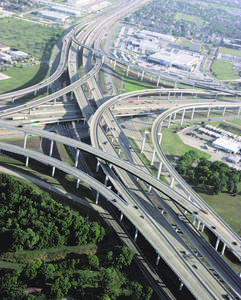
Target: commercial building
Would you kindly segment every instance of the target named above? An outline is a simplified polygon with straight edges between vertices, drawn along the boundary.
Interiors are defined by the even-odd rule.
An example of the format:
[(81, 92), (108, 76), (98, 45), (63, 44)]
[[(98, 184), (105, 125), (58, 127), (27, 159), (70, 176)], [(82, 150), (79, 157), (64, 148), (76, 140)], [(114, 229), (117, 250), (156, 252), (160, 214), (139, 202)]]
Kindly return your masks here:
[(232, 153), (235, 154), (239, 152), (241, 148), (241, 143), (237, 141), (230, 139), (221, 137), (217, 139), (211, 144), (216, 148), (222, 150), (228, 153)]
[(59, 23), (64, 23), (67, 19), (69, 16), (63, 13), (61, 13), (49, 10), (43, 10), (39, 12), (39, 16), (45, 19), (46, 19)]
[(194, 66), (200, 61), (201, 57), (190, 52), (173, 49), (165, 50), (167, 49), (160, 49), (162, 50), (148, 57), (148, 61), (151, 61), (163, 65), (167, 66), (171, 66), (188, 71), (192, 71)]

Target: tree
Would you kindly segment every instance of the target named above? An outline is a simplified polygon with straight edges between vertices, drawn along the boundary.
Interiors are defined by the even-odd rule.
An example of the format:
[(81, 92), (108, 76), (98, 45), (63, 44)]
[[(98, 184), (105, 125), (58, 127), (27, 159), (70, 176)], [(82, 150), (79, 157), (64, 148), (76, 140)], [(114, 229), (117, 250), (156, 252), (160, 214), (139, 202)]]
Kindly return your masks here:
[(99, 260), (97, 256), (95, 255), (89, 255), (88, 257), (88, 261), (91, 268), (98, 269), (99, 267)]

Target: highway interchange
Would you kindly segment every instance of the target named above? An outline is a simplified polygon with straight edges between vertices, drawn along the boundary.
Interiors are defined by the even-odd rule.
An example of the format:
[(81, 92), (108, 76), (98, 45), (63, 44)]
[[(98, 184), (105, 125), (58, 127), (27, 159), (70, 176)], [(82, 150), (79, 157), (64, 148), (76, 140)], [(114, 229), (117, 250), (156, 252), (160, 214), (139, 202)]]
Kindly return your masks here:
[[(238, 298), (241, 298), (241, 281), (239, 275), (226, 263), (222, 257), (206, 240), (198, 230), (187, 220), (188, 226), (177, 217), (178, 205), (192, 214), (199, 212), (197, 219), (210, 229), (215, 224), (217, 236), (240, 260), (241, 256), (240, 239), (183, 180), (170, 165), (160, 147), (159, 142), (160, 124), (171, 115), (178, 111), (193, 109), (215, 107), (236, 107), (239, 115), (239, 103), (223, 102), (213, 104), (213, 93), (205, 91), (190, 89), (161, 89), (141, 91), (115, 96), (106, 102), (98, 82), (98, 74), (105, 60), (97, 50), (93, 58), (93, 51), (87, 48), (100, 50), (101, 42), (106, 30), (123, 15), (146, 1), (134, 1), (129, 8), (127, 4), (115, 12), (108, 12), (105, 16), (101, 16), (94, 20), (88, 20), (78, 25), (63, 38), (63, 45), (59, 63), (57, 69), (51, 77), (44, 82), (21, 91), (0, 95), (0, 99), (3, 103), (7, 99), (15, 99), (29, 93), (36, 92), (54, 82), (63, 72), (67, 63), (71, 84), (60, 90), (34, 101), (8, 108), (3, 108), (0, 113), (2, 119), (20, 112), (24, 113), (52, 101), (53, 105), (57, 99), (69, 93), (73, 93), (84, 118), (90, 128), (91, 146), (63, 136), (31, 127), (4, 120), (0, 120), (0, 127), (18, 131), (23, 133), (24, 139), (23, 147), (18, 147), (10, 144), (0, 143), (0, 149), (26, 156), (26, 165), (31, 157), (52, 167), (52, 177), (57, 168), (75, 177), (78, 185), (81, 180), (101, 194), (115, 206), (132, 222), (136, 229), (135, 241), (139, 232), (145, 237), (155, 250), (157, 254), (157, 264), (160, 257), (166, 262), (179, 278), (180, 282), (180, 290), (185, 286), (196, 299), (221, 299), (228, 296), (233, 297), (223, 284), (208, 269), (174, 229), (158, 209), (150, 198), (150, 191), (159, 199), (161, 205), (169, 214), (175, 223), (180, 228), (219, 276)], [(119, 125), (111, 109), (116, 103), (140, 96), (162, 93), (169, 97), (171, 93), (179, 93), (181, 98), (195, 93), (200, 95), (207, 95), (212, 98), (208, 103), (179, 107), (175, 107), (161, 115), (154, 124), (152, 131), (153, 144), (160, 160), (165, 166), (170, 174), (183, 188), (183, 194), (176, 190), (173, 182), (169, 186), (156, 179), (144, 164)], [(107, 187), (77, 168), (79, 151), (83, 151), (91, 154), (98, 159), (106, 175), (106, 185), (109, 180), (118, 192), (119, 196)], [(75, 166), (70, 166), (52, 157), (52, 147), (54, 142), (62, 143), (71, 147), (76, 150)], [(34, 135), (48, 138), (51, 142), (49, 156), (26, 148), (28, 135)], [(80, 45), (87, 45), (82, 50), (82, 62), (85, 75), (80, 78), (78, 72), (78, 55)], [(83, 88), (86, 83), (95, 101), (94, 107), (90, 102)], [(233, 95), (233, 91), (220, 90), (216, 92), (221, 96), (225, 93)], [(203, 208), (207, 210), (208, 214), (200, 213)], [(118, 145), (118, 152), (114, 146), (112, 140)], [(85, 25), (85, 30), (78, 31)], [(118, 158), (121, 152), (122, 159)], [(106, 133), (111, 134), (112, 139)]]

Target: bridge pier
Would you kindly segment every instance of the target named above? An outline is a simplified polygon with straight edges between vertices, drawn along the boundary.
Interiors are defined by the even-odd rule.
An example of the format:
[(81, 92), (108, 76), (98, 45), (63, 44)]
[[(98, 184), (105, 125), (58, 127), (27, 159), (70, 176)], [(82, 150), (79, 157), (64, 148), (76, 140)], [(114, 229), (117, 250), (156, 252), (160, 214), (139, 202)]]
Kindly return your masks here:
[(170, 187), (173, 188), (174, 182), (175, 180), (174, 175), (171, 180)]
[(76, 185), (76, 189), (80, 188), (79, 187), (80, 179), (78, 177)]
[(211, 107), (209, 106), (207, 114), (207, 119), (209, 117), (211, 109)]
[(49, 95), (49, 85), (47, 85), (47, 95)]
[(116, 65), (116, 60), (114, 60), (114, 64), (113, 68), (115, 71)]
[(128, 77), (129, 69), (130, 65), (127, 66), (126, 77)]
[(238, 116), (239, 116), (241, 111), (241, 107), (239, 107), (238, 112)]
[(161, 173), (162, 168), (162, 164), (163, 164), (161, 160), (159, 166), (158, 170), (157, 179), (159, 180)]
[(54, 177), (55, 171), (55, 166), (53, 166), (52, 171), (52, 175), (50, 176)]
[(181, 100), (182, 100), (183, 94), (183, 92), (181, 92), (180, 95)]
[(224, 116), (226, 111), (226, 107), (225, 105), (223, 111), (222, 116)]
[(123, 217), (123, 213), (121, 211), (120, 219), (120, 223), (122, 221)]
[(104, 64), (105, 60), (105, 56), (102, 56), (102, 64)]
[(222, 248), (221, 255), (225, 255), (224, 254), (226, 248), (226, 244), (224, 243)]
[(156, 150), (154, 148), (151, 161), (151, 167), (153, 165), (155, 157)]
[(74, 94), (73, 90), (72, 92), (71, 90), (70, 96), (71, 100), (73, 100)]
[(191, 120), (193, 120), (194, 115), (195, 111), (195, 106), (192, 110), (191, 116)]
[(182, 115), (180, 125), (182, 125), (184, 120), (185, 113), (185, 109), (184, 108)]
[(198, 220), (197, 229), (198, 231), (201, 223), (201, 222), (202, 221)]
[(98, 159), (96, 167), (96, 173), (99, 172), (100, 163)]
[(183, 285), (184, 285), (182, 281), (181, 282), (179, 287), (179, 291), (182, 291)]
[(157, 85), (156, 85), (158, 88), (160, 80), (160, 75), (158, 76)]
[(141, 76), (141, 81), (143, 81), (144, 74), (144, 70), (143, 69)]
[(14, 103), (15, 97), (12, 97), (11, 100), (12, 103)]
[(174, 112), (173, 119), (174, 121), (176, 118), (176, 112)]
[(34, 91), (34, 96), (38, 95), (37, 94), (37, 90)]
[(145, 142), (146, 138), (146, 134), (149, 134), (151, 132), (145, 131), (144, 133), (142, 145), (141, 149), (141, 153), (143, 153), (144, 149)]
[(99, 192), (97, 192), (96, 197), (95, 204), (98, 205), (99, 196)]
[(80, 151), (81, 150), (77, 149), (75, 159), (75, 165), (76, 169), (78, 165), (78, 162)]
[(170, 90), (168, 93), (168, 101), (170, 98)]
[(169, 128), (171, 123), (171, 119), (172, 115), (170, 115), (168, 121), (167, 128)]
[(205, 224), (203, 223), (202, 225), (201, 232), (203, 232), (205, 228)]
[(53, 146), (54, 141), (52, 139), (51, 142), (50, 149), (49, 156), (52, 156)]
[(194, 216), (193, 223), (192, 223), (195, 227), (196, 220), (196, 216)]
[(148, 193), (150, 193), (152, 188), (152, 186), (150, 184), (148, 187)]
[(104, 186), (105, 184), (106, 186), (109, 178), (108, 175), (106, 175), (105, 180)]
[(158, 143), (160, 146), (162, 139), (162, 133), (158, 133), (159, 137), (159, 139)]
[(136, 228), (134, 239), (135, 243), (136, 242), (138, 235), (138, 229)]
[(24, 135), (24, 139), (23, 148), (26, 149), (27, 138), (27, 134), (25, 132)]
[(28, 167), (29, 161), (29, 157), (27, 155), (26, 160), (25, 166)]
[(160, 256), (157, 252), (156, 266), (159, 264)]
[(217, 250), (219, 245), (220, 240), (218, 236), (217, 239), (215, 246), (215, 250)]

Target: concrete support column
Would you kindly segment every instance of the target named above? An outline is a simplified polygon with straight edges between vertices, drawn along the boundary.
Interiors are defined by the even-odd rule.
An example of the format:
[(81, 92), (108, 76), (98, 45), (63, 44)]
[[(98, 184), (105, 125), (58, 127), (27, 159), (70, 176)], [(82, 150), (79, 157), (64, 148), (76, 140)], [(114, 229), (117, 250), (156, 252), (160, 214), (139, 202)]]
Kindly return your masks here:
[(211, 109), (211, 107), (209, 106), (207, 114), (207, 119), (209, 117)]
[(113, 69), (115, 70), (116, 65), (116, 61), (115, 59)]
[(47, 85), (47, 95), (49, 95), (49, 85)]
[(162, 139), (162, 133), (157, 134), (159, 135), (159, 139), (158, 143), (160, 146)]
[(15, 97), (12, 97), (11, 100), (12, 103), (14, 103)]
[(176, 89), (177, 85), (177, 81), (175, 81), (174, 89)]
[(23, 147), (25, 150), (26, 146), (27, 138), (27, 134), (25, 132), (24, 134), (24, 140)]
[(123, 217), (123, 213), (121, 211), (120, 219), (120, 223), (122, 221)]
[(73, 96), (74, 94), (72, 90), (70, 95), (71, 101), (73, 98)]
[(104, 64), (105, 60), (105, 56), (102, 56), (102, 64)]
[(183, 287), (183, 285), (184, 285), (182, 281), (181, 282), (179, 287), (179, 291), (181, 291)]
[(151, 133), (147, 131), (144, 132), (144, 133), (142, 145), (141, 149), (141, 153), (143, 153), (144, 149), (145, 142), (146, 138), (146, 134)]
[(52, 139), (51, 142), (50, 149), (49, 156), (52, 156), (53, 146), (54, 141)]
[(201, 223), (201, 222), (202, 221), (198, 220), (197, 229), (198, 231)]
[(174, 182), (175, 180), (174, 175), (171, 179), (170, 187), (173, 188)]
[(194, 227), (195, 226), (196, 220), (196, 216), (194, 216), (193, 223)]
[(57, 98), (56, 100), (56, 97), (53, 101), (53, 105), (56, 105)]
[(156, 150), (154, 148), (153, 150), (151, 162), (151, 165), (153, 165), (155, 157)]
[(241, 278), (241, 271), (240, 269), (239, 275)]
[(136, 229), (134, 239), (135, 243), (138, 235), (138, 229)]
[(76, 187), (78, 190), (79, 187), (80, 179), (77, 179)]
[(195, 111), (195, 107), (193, 107), (191, 115), (191, 120), (193, 120), (194, 115)]
[(98, 205), (99, 196), (99, 192), (97, 192), (96, 197), (96, 199), (95, 204)]
[(205, 224), (203, 223), (202, 225), (201, 232), (203, 232), (205, 228)]
[(238, 116), (239, 116), (241, 111), (241, 107), (239, 107), (238, 112)]
[(144, 74), (144, 70), (143, 69), (141, 76), (141, 81), (143, 81)]
[(26, 161), (25, 166), (28, 167), (29, 159), (28, 155), (26, 158)]
[(158, 170), (157, 179), (159, 179), (161, 174), (162, 166), (162, 165), (163, 164), (161, 160), (159, 166)]
[(180, 97), (182, 101), (183, 92), (181, 92)]
[(104, 186), (105, 184), (106, 186), (109, 178), (108, 175), (106, 175), (105, 180)]
[(37, 94), (37, 90), (34, 91), (34, 96), (38, 95)]
[(99, 170), (100, 163), (98, 159), (96, 169), (96, 173), (100, 171)]
[(168, 93), (168, 101), (170, 98), (170, 90)]
[(226, 248), (226, 244), (224, 242), (223, 247), (221, 253), (221, 255), (225, 255), (224, 254)]
[(148, 193), (150, 193), (152, 188), (152, 186), (150, 184), (148, 187)]
[(217, 250), (219, 245), (220, 240), (218, 236), (215, 247), (215, 250)]
[(159, 264), (160, 256), (161, 255), (157, 254), (156, 265), (157, 266)]
[(75, 166), (77, 169), (79, 156), (80, 151), (81, 150), (77, 149), (75, 159)]
[(52, 177), (54, 177), (55, 171), (55, 166), (53, 166), (52, 171)]
[(225, 105), (223, 111), (222, 115), (224, 116), (225, 115), (226, 107)]
[(176, 112), (174, 112), (173, 119), (174, 121), (176, 118)]
[(169, 128), (171, 123), (171, 119), (172, 115), (170, 115), (168, 121), (167, 128)]
[(157, 85), (155, 86), (159, 86), (160, 79), (160, 75), (158, 76)]
[(127, 78), (129, 71), (129, 66), (130, 68), (129, 64), (127, 67), (126, 76)]
[(185, 109), (184, 108), (182, 115), (180, 125), (182, 125), (184, 120), (185, 113)]

